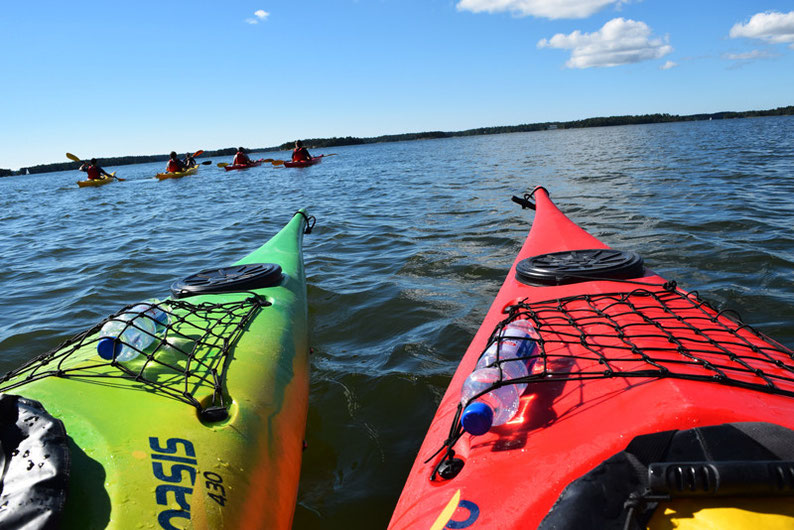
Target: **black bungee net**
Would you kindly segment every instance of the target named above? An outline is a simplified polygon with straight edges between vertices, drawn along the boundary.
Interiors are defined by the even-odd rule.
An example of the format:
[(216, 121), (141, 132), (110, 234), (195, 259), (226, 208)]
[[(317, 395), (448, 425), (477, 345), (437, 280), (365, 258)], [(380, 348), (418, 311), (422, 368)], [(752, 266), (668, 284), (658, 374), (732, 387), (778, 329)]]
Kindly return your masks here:
[[(528, 358), (502, 360), (497, 352), (496, 364), (499, 368), (503, 363), (535, 361), (531, 373), (520, 379), (507, 379), (500, 370), (500, 380), (470, 400), (507, 384), (526, 383), (528, 394), (540, 384), (574, 380), (621, 378), (673, 378), (721, 384), (794, 398), (794, 352), (764, 335), (743, 321), (735, 310), (718, 311), (695, 292), (686, 293), (678, 289), (676, 283), (654, 284), (637, 281), (612, 279), (609, 281), (643, 285), (629, 292), (575, 296), (529, 303), (524, 300), (506, 308), (507, 317), (497, 325), (485, 348), (506, 339), (523, 337), (500, 337), (501, 330), (514, 320), (527, 319), (539, 335), (536, 354)], [(425, 460), (426, 465), (445, 452), (431, 473), (431, 480), (454, 478), (463, 466), (463, 461), (455, 457), (454, 446), (465, 432), (460, 421), (465, 404), (459, 403), (447, 438), (438, 450)]]
[[(203, 302), (196, 304), (186, 299), (171, 299), (156, 303), (143, 302), (149, 306), (154, 306), (168, 315), (169, 323), (153, 335), (143, 326), (141, 319), (152, 319), (144, 313), (138, 313), (132, 318), (119, 318), (138, 304), (128, 305), (88, 330), (64, 341), (61, 345), (31, 360), (0, 377), (0, 393), (16, 389), (30, 382), (49, 377), (71, 378), (86, 381), (103, 381), (117, 379), (132, 380), (140, 384), (139, 389), (164, 395), (195, 407), (201, 419), (208, 422), (222, 421), (228, 417), (229, 391), (226, 387), (226, 377), (231, 358), (230, 352), (248, 325), (260, 311), (272, 304), (252, 290), (256, 285), (240, 290), (195, 291), (191, 294), (232, 293), (243, 298), (238, 301), (218, 303)], [(121, 340), (116, 341), (138, 351), (137, 357), (129, 361), (105, 360), (97, 354), (101, 328), (109, 321), (123, 322), (125, 330), (131, 326), (155, 339), (143, 350)], [(293, 215), (301, 215), (306, 223), (303, 234), (311, 234), (317, 219), (300, 210)], [(272, 286), (268, 281), (273, 271), (267, 267), (265, 278), (259, 282), (259, 287)], [(205, 272), (223, 272), (223, 269), (211, 269)], [(201, 390), (200, 399), (195, 396)]]
[[(169, 300), (152, 304), (169, 315), (170, 323), (154, 335), (143, 328), (139, 319), (151, 319), (142, 312), (127, 321), (118, 318), (129, 311), (134, 305), (127, 306), (90, 329), (67, 340), (57, 347), (35, 358), (0, 377), (0, 392), (5, 392), (46, 377), (72, 378), (88, 381), (123, 379), (132, 380), (140, 384), (140, 389), (164, 395), (188, 404), (196, 408), (201, 418), (206, 421), (219, 421), (227, 418), (228, 392), (225, 385), (231, 350), (247, 326), (260, 311), (272, 304), (256, 293), (243, 291), (244, 299), (232, 302), (195, 304), (185, 300)], [(137, 351), (139, 356), (126, 362), (102, 359), (96, 352), (103, 324), (114, 320), (154, 337), (154, 341), (143, 351), (121, 340), (117, 341)], [(194, 396), (200, 389), (203, 394), (211, 392), (211, 398), (199, 400)], [(94, 354), (86, 354), (86, 349)]]

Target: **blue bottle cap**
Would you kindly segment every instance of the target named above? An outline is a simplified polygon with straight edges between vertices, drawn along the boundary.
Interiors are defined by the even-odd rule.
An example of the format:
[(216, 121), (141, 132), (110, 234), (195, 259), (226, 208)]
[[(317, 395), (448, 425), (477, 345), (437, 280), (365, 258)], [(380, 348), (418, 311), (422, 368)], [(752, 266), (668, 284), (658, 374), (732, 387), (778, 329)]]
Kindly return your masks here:
[(492, 425), (493, 419), (493, 412), (491, 408), (485, 404), (480, 402), (473, 402), (465, 408), (461, 419), (464, 430), (473, 435), (482, 435), (489, 431)]
[(107, 360), (112, 360), (114, 356), (118, 356), (121, 352), (122, 344), (112, 337), (106, 337), (99, 340), (97, 344), (97, 351), (100, 357)]

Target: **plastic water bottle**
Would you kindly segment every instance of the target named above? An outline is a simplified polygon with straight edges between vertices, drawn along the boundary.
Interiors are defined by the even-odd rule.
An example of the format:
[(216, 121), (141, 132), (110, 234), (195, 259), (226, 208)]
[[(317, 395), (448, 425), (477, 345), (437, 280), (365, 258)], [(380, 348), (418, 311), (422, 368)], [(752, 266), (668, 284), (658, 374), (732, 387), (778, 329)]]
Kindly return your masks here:
[(511, 419), (517, 412), (519, 403), (519, 394), (515, 384), (509, 384), (496, 388), (480, 396), (470, 403), (472, 397), (492, 387), (495, 383), (505, 379), (498, 368), (481, 368), (472, 372), (463, 384), (461, 395), (461, 402), (465, 407), (461, 419), (463, 427), (469, 434), (478, 435), (486, 433), (493, 426), (502, 425)]
[[(528, 320), (517, 320), (510, 323), (500, 332), (499, 337), (484, 353), (478, 361), (476, 369), (488, 367), (501, 368), (503, 375), (503, 380), (508, 380), (524, 378), (531, 372), (531, 368), (535, 361), (538, 349), (537, 339), (539, 338), (534, 328)], [(519, 397), (523, 393), (528, 383), (515, 383)], [(527, 359), (523, 363), (514, 359)]]
[[(501, 331), (497, 340), (484, 353), (478, 361), (476, 368), (464, 383), (461, 393), (461, 402), (465, 407), (461, 419), (463, 428), (472, 435), (482, 435), (495, 426), (504, 424), (514, 416), (518, 409), (520, 396), (526, 388), (526, 383), (508, 384), (492, 390), (470, 402), (472, 397), (490, 388), (497, 382), (523, 378), (529, 374), (536, 359), (539, 336), (529, 321), (524, 319), (511, 322)], [(527, 359), (520, 362), (516, 359)]]
[(153, 343), (156, 339), (155, 335), (163, 331), (170, 322), (169, 314), (159, 308), (157, 300), (150, 300), (138, 304), (104, 324), (100, 331), (100, 338), (97, 344), (97, 352), (102, 359), (124, 362), (132, 360)]

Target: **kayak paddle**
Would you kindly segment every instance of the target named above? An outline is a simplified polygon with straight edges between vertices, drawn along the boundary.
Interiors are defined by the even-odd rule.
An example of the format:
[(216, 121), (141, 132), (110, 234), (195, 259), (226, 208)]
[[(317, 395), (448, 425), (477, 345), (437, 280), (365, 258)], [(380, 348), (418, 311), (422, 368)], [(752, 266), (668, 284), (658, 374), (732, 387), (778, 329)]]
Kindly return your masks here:
[[(80, 158), (73, 154), (67, 152), (66, 157), (76, 162), (83, 163), (83, 162)], [(112, 173), (109, 175), (113, 178), (114, 178), (119, 181), (126, 181), (126, 179), (120, 178), (115, 176), (116, 171)]]
[(209, 161), (205, 161), (200, 163), (200, 165), (211, 165), (212, 163), (212, 162), (210, 159)]

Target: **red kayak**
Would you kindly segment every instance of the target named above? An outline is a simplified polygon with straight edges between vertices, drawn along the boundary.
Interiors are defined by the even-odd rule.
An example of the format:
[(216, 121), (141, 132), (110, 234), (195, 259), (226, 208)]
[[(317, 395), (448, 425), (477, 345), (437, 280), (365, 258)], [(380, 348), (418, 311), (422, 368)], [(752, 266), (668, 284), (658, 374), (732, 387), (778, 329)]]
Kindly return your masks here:
[(229, 165), (225, 166), (225, 170), (228, 171), (241, 169), (245, 169), (259, 166), (263, 163), (265, 159), (258, 159), (260, 160), (253, 161), (249, 164), (243, 164)]
[(309, 160), (296, 162), (286, 161), (284, 164), (285, 167), (297, 167), (299, 168), (306, 167), (317, 164), (321, 162), (324, 155), (313, 157)]
[[(532, 229), (446, 391), (414, 463), (390, 523), (390, 529), (671, 528), (684, 523), (712, 524), (709, 528), (768, 527), (770, 516), (777, 525), (794, 523), (791, 497), (794, 483), (794, 353), (741, 322), (734, 312), (718, 312), (695, 293), (688, 293), (645, 267), (638, 254), (612, 249), (569, 220), (551, 201), (546, 190), (540, 187), (516, 202), (537, 210)], [(461, 390), (485, 350), (509, 352), (510, 339), (532, 353), (524, 357), (498, 357), (492, 365), (501, 379), (461, 404)], [(518, 410), (503, 424), (490, 426), (501, 411), (489, 405), (486, 426), (465, 423), (498, 388), (514, 392), (518, 384), (526, 385), (512, 410)], [(512, 338), (504, 327), (522, 321), (535, 331)], [(522, 362), (523, 378), (508, 380), (506, 364)]]

